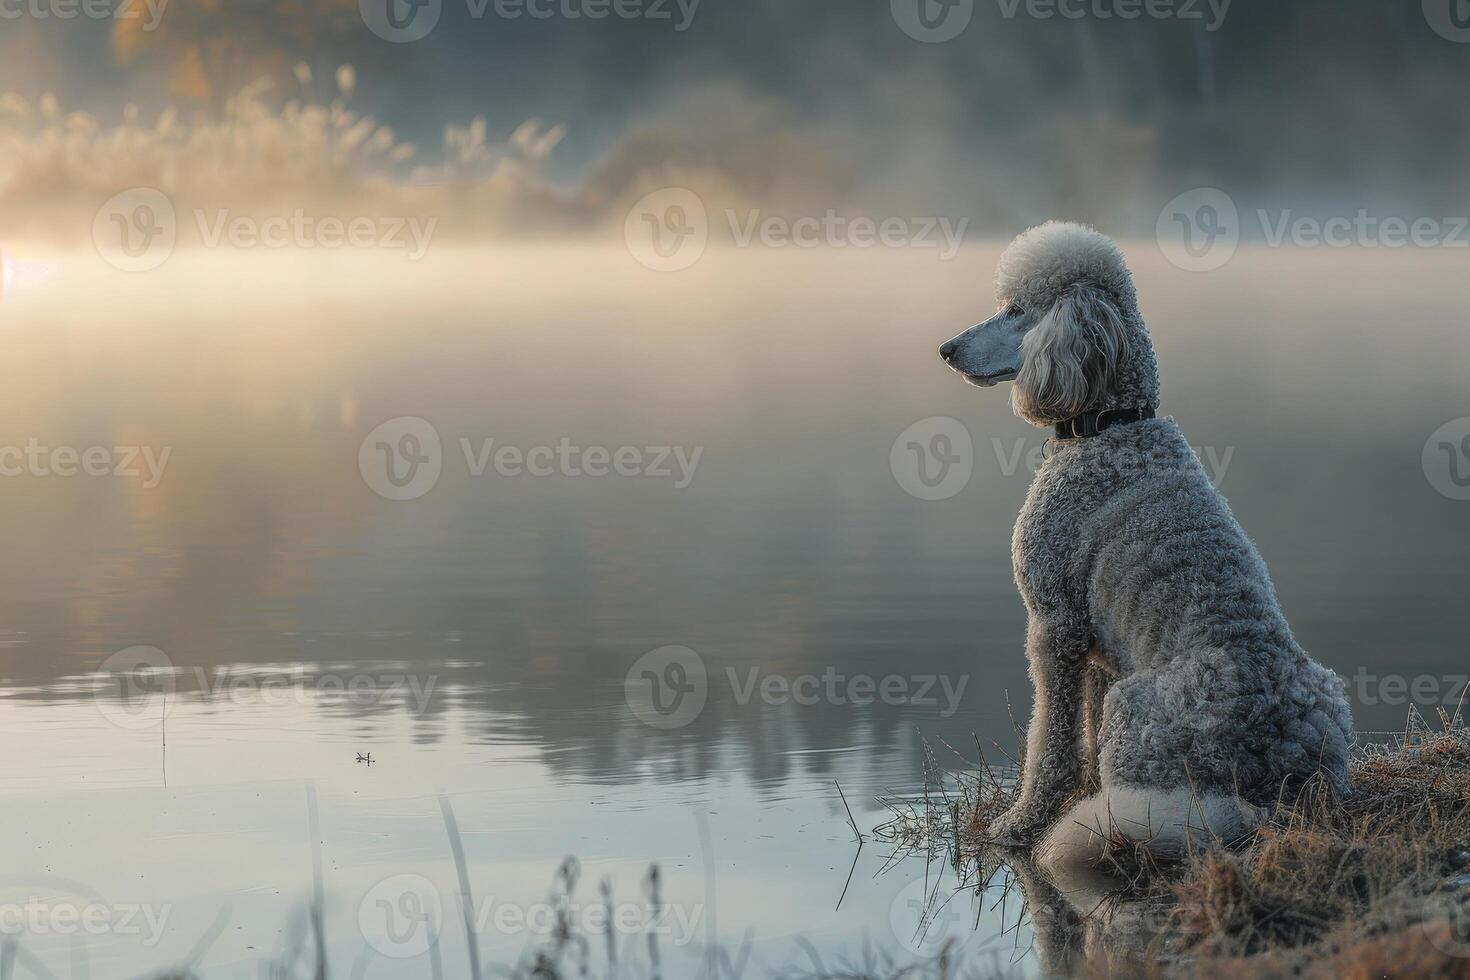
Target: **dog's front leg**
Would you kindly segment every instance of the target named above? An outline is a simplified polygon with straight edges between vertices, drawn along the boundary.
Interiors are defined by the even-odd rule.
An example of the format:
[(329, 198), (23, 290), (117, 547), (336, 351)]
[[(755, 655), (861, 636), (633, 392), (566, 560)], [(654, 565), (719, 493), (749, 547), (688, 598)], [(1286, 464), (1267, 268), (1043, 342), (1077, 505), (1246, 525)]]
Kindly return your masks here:
[(1085, 768), (1082, 724), (1084, 681), (1092, 632), (1084, 626), (1060, 624), (1032, 611), (1028, 625), (1028, 666), (1035, 693), (1018, 796), (1013, 805), (991, 825), (987, 837), (1029, 844), (1059, 815), (1064, 803), (1077, 789)]

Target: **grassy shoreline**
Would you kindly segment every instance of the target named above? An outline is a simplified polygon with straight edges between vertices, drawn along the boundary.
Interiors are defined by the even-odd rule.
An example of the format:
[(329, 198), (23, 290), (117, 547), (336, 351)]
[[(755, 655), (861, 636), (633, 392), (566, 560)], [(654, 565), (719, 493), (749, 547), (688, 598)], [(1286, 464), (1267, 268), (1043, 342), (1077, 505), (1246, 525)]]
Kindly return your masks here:
[(1470, 977), (1470, 728), (1441, 712), (1437, 730), (1412, 710), (1405, 731), (1387, 743), (1360, 744), (1352, 765), (1352, 790), (1340, 799), (1324, 784), (1312, 784), (1295, 799), (1281, 801), (1251, 838), (1230, 848), (1205, 840), (1180, 862), (1160, 866), (1139, 851), (1118, 848), (1099, 866), (1081, 868), (1063, 881), (1033, 866), (1027, 853), (991, 847), (985, 829), (1014, 797), (1014, 771), (981, 764), (949, 778), (948, 787), (922, 802), (892, 807), (895, 817), (880, 829), (880, 836), (916, 851), (944, 850), (969, 887), (984, 889), (999, 881), (1020, 890), (1031, 922), (1036, 953), (1046, 976), (1105, 977)]

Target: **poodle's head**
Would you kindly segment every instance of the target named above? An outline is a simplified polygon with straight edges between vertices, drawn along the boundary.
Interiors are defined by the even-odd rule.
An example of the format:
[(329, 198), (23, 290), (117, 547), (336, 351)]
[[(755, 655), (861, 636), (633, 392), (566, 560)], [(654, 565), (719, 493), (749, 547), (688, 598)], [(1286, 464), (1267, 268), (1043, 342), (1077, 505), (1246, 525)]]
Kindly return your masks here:
[(1012, 405), (1018, 415), (1038, 425), (1051, 425), (1089, 411), (1158, 406), (1158, 376), (1152, 345), (1138, 310), (1132, 279), (1120, 250), (1110, 239), (1095, 230), (1073, 223), (1049, 222), (1020, 234), (1003, 252), (996, 270), (996, 286), (1000, 309), (996, 315), (945, 343), (939, 350), (944, 361), (969, 382), (983, 387), (1013, 379)]

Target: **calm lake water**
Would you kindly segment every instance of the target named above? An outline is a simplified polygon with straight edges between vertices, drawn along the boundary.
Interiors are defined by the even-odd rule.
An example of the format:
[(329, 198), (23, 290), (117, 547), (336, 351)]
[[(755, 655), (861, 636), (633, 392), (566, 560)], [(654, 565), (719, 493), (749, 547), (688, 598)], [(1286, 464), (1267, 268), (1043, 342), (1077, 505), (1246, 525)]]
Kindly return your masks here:
[[(0, 414), (6, 546), (0, 566), (0, 715), (2, 719), (0, 928), (57, 976), (134, 976), (191, 960), (205, 976), (253, 977), (301, 943), (318, 853), (333, 975), (466, 977), (469, 965), (443, 800), (459, 824), (483, 961), (507, 965), (544, 938), (555, 872), (569, 854), (581, 860), (572, 916), (598, 935), (601, 881), (610, 882), (620, 960), (647, 962), (648, 866), (659, 865), (659, 952), (665, 976), (752, 976), (886, 954), (904, 962), (954, 937), (971, 962), (1034, 973), (1029, 930), (997, 893), (956, 896), (923, 928), (924, 895), (950, 899), (944, 862), (895, 861), (878, 841), (856, 849), (838, 784), (864, 833), (887, 818), (879, 799), (922, 793), (926, 743), (945, 766), (993, 741), (1009, 752), (1029, 705), (1021, 609), (1008, 566), (1011, 528), (1045, 435), (1010, 416), (1005, 391), (965, 388), (936, 359), (937, 343), (990, 313), (996, 245), (972, 244), (947, 263), (931, 252), (713, 251), (683, 273), (655, 274), (611, 247), (435, 251), (425, 260), (177, 254), (162, 270), (129, 277), (84, 254), (23, 261), (0, 311), (6, 345)], [(1452, 252), (1243, 250), (1219, 272), (1184, 274), (1142, 242), (1128, 247), (1164, 371), (1165, 400), (1264, 554), (1299, 640), (1349, 680), (1360, 728), (1383, 731), (1459, 697), (1467, 664), (1461, 615), (1470, 586), (1470, 515), (1453, 421), (1469, 415), (1462, 255)], [(934, 416), (957, 419), (973, 445), (938, 501), (908, 493), (899, 433)]]

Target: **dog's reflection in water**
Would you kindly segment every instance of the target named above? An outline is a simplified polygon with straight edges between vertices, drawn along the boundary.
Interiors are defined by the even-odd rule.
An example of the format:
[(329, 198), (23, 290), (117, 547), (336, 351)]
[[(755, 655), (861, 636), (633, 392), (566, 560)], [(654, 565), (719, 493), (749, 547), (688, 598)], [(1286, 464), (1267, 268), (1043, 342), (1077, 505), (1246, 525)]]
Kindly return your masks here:
[(987, 848), (979, 858), (979, 869), (984, 879), (1001, 880), (1008, 870), (1031, 921), (1033, 944), (1042, 976), (1050, 978), (1086, 975), (1082, 965), (1119, 966), (1147, 959), (1168, 911), (1157, 902), (1125, 895), (1125, 882), (1088, 864), (1040, 866), (1026, 851), (1008, 848)]

